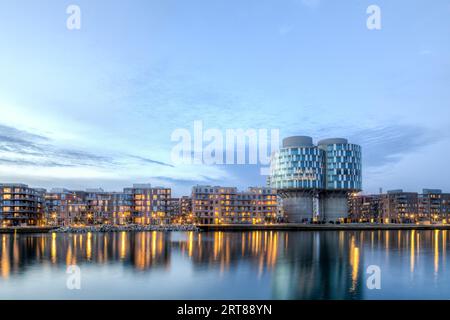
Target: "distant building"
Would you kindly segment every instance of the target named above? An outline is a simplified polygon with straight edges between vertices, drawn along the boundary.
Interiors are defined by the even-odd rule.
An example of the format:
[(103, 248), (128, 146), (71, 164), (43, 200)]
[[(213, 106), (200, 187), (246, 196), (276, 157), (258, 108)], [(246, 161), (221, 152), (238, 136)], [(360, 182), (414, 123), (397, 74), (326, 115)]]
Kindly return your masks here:
[(188, 196), (184, 196), (179, 199), (179, 214), (182, 220), (186, 223), (194, 223), (195, 221), (193, 214), (192, 203), (192, 198)]
[(111, 222), (112, 218), (112, 213), (111, 209), (112, 205), (112, 193), (105, 192), (101, 189), (87, 189), (85, 198), (87, 211), (86, 219), (87, 224), (107, 224)]
[(24, 184), (0, 184), (0, 226), (15, 226), (22, 225), (37, 226), (45, 224), (45, 213), (44, 194), (45, 190), (41, 189), (33, 189)]
[(85, 193), (76, 193), (67, 189), (61, 188), (50, 189), (50, 192), (45, 193), (45, 200), (47, 223), (51, 225), (70, 225), (82, 222), (82, 218), (86, 213)]
[(383, 195), (382, 218), (382, 222), (387, 223), (409, 223), (413, 222), (417, 218), (418, 210), (419, 210), (418, 203), (418, 192), (405, 192), (401, 190), (392, 190), (387, 192), (387, 194)]
[(124, 193), (131, 195), (131, 201), (132, 205), (131, 207), (133, 222), (139, 224), (159, 224), (170, 223), (170, 209), (171, 189), (162, 187), (153, 187), (149, 184), (136, 184), (131, 188), (124, 189)]
[(165, 224), (170, 223), (170, 217), (173, 213), (174, 207), (178, 207), (178, 199), (175, 205), (171, 200), (171, 188), (153, 187), (148, 184), (136, 184), (129, 188), (125, 188), (123, 192), (107, 192), (99, 188), (82, 191), (73, 191), (65, 189), (53, 189), (49, 192), (45, 194), (47, 215), (49, 224), (62, 225), (85, 224), (114, 224), (121, 225), (133, 223), (140, 224)]
[(109, 205), (109, 210), (111, 214), (110, 220), (112, 224), (119, 225), (124, 225), (132, 223), (132, 208), (133, 204), (131, 195), (124, 192), (114, 192), (110, 193), (111, 197)]
[(192, 211), (196, 221), (202, 224), (223, 224), (246, 223), (253, 224), (269, 222), (275, 222), (277, 215), (277, 198), (275, 190), (266, 187), (262, 188), (257, 187), (249, 188), (248, 191), (240, 192), (235, 187), (205, 186), (195, 186), (192, 190)]
[(408, 223), (427, 222), (434, 223), (448, 222), (450, 211), (450, 193), (444, 193), (439, 189), (424, 189), (421, 194), (414, 192), (405, 192), (400, 189), (388, 191), (386, 194), (374, 195), (352, 195), (349, 200), (350, 217), (352, 221), (357, 222), (392, 223)]
[(432, 222), (438, 222), (444, 220), (448, 221), (448, 216), (450, 212), (450, 193), (444, 193), (439, 189), (423, 189), (422, 194), (419, 195), (419, 216), (422, 220), (424, 219), (428, 219)]
[(170, 222), (174, 222), (177, 223), (179, 222), (180, 214), (180, 198), (170, 198), (168, 201), (168, 217), (170, 220)]
[(382, 195), (362, 195), (352, 194), (349, 198), (349, 217), (351, 221), (358, 222), (381, 223), (383, 218), (382, 213)]

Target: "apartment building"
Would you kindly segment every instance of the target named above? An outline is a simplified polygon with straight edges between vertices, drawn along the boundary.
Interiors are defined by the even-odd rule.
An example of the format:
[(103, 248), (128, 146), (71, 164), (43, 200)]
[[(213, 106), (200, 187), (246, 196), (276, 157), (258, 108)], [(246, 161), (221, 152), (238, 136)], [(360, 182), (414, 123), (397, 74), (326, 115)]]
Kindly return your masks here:
[(383, 205), (382, 206), (382, 218), (384, 223), (409, 223), (415, 221), (419, 212), (418, 199), (418, 192), (405, 192), (401, 189), (397, 190), (392, 190), (387, 192), (382, 198)]
[(132, 223), (132, 208), (133, 204), (132, 199), (132, 195), (128, 194), (124, 192), (111, 192), (110, 195), (109, 208), (108, 210), (110, 213), (109, 219), (110, 223), (117, 225), (124, 225)]
[(179, 199), (179, 214), (182, 221), (186, 223), (194, 223), (195, 221), (192, 211), (192, 198), (188, 196), (184, 196)]
[(0, 184), (0, 226), (13, 226), (26, 225), (37, 226), (45, 224), (45, 218), (44, 189), (37, 189), (31, 188), (24, 184)]
[(165, 224), (170, 223), (170, 209), (171, 189), (162, 187), (152, 187), (151, 184), (134, 184), (132, 188), (125, 188), (124, 191), (125, 194), (131, 195), (131, 213), (133, 223), (142, 224)]
[(121, 192), (107, 192), (100, 188), (83, 191), (73, 191), (66, 189), (53, 189), (49, 192), (45, 194), (47, 213), (49, 224), (58, 225), (89, 224), (117, 224), (121, 225), (133, 223), (142, 224), (154, 224), (169, 223), (171, 214), (174, 209), (171, 200), (171, 189), (159, 187), (153, 188), (150, 184), (142, 185), (136, 185), (130, 188), (126, 188)]
[(249, 223), (258, 224), (256, 223), (275, 222), (277, 215), (277, 199), (276, 190), (269, 188), (250, 188), (246, 191), (240, 193), (235, 187), (205, 186), (195, 186), (192, 190), (192, 211), (196, 222), (203, 224), (218, 224)]
[(360, 222), (381, 223), (383, 218), (382, 213), (382, 195), (360, 195), (354, 194), (349, 196), (349, 219), (354, 222)]
[(80, 191), (75, 192), (62, 188), (54, 188), (44, 194), (45, 202), (47, 223), (51, 225), (71, 225), (81, 223), (84, 219), (86, 212), (85, 193)]
[(419, 195), (419, 215), (420, 219), (424, 220), (428, 219), (432, 222), (437, 222), (445, 220), (448, 221), (448, 215), (450, 212), (450, 193), (444, 193), (439, 189), (423, 189), (422, 194)]
[(412, 192), (405, 192), (400, 189), (388, 191), (386, 194), (372, 195), (352, 195), (349, 200), (350, 217), (353, 222), (397, 223), (407, 223), (428, 222), (432, 223), (449, 222), (448, 218), (450, 211), (450, 193), (444, 193), (439, 189), (423, 189), (422, 193)]

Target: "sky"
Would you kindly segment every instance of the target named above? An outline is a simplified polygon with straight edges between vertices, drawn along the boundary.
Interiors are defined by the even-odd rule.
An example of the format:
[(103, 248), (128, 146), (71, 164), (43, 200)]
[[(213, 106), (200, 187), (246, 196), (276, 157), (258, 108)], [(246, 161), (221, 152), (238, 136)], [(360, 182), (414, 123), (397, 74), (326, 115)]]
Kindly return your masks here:
[[(363, 147), (363, 185), (365, 193), (401, 188), (410, 191), (419, 191), (423, 188), (438, 188), (450, 192), (450, 24), (450, 0), (418, 1), (347, 0), (246, 0), (127, 0), (0, 0), (0, 182), (24, 182), (34, 187), (63, 187), (77, 189), (100, 187), (106, 190), (120, 190), (137, 182), (172, 187), (175, 195), (189, 194), (192, 186), (198, 184), (236, 186), (241, 189), (266, 183), (258, 165), (202, 165), (174, 164), (170, 154), (176, 144), (170, 137), (178, 129), (193, 130), (194, 121), (202, 121), (204, 129), (278, 129), (281, 138), (292, 135), (309, 135), (316, 141), (329, 137), (344, 137)], [(369, 30), (366, 25), (368, 6), (374, 4), (381, 9), (381, 30)], [(66, 25), (68, 5), (78, 5), (81, 10), (81, 29), (69, 30)]]

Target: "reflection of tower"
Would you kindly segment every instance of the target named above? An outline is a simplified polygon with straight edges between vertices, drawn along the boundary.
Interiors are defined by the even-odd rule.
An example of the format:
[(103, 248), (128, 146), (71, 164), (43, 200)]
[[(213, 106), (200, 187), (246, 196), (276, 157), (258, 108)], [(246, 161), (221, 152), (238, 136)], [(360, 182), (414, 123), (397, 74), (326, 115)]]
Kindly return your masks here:
[(352, 238), (353, 234), (341, 232), (301, 232), (288, 234), (286, 251), (280, 252), (280, 257), (285, 263), (277, 265), (274, 274), (273, 299), (297, 299), (301, 300), (330, 299), (361, 299), (363, 294), (364, 276), (362, 268), (364, 264), (358, 248), (355, 244), (360, 242)]
[(314, 219), (329, 221), (335, 221), (348, 217), (348, 206), (347, 199), (349, 192), (360, 191), (362, 186), (361, 175), (361, 149), (359, 145), (351, 144), (345, 139), (328, 139), (320, 141), (317, 146), (313, 144), (312, 138), (304, 136), (295, 136), (284, 139), (282, 148), (272, 155), (271, 166), (270, 186), (277, 189), (278, 193), (283, 199), (284, 211), (289, 221), (298, 223), (309, 222)]

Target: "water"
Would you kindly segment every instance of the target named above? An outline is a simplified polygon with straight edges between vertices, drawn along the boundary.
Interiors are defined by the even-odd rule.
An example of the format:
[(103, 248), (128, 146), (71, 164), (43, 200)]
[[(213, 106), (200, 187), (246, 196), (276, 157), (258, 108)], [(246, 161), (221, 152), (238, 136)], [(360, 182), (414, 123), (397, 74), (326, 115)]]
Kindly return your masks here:
[[(157, 232), (100, 234), (96, 233), (79, 235), (71, 234), (0, 235), (0, 299), (446, 299), (450, 298), (450, 283), (448, 231), (355, 231), (281, 232), (258, 231), (254, 232), (169, 233)], [(81, 272), (81, 290), (67, 290), (67, 265), (79, 265)], [(381, 267), (381, 290), (369, 290), (366, 284), (369, 275), (365, 272), (370, 264)]]

